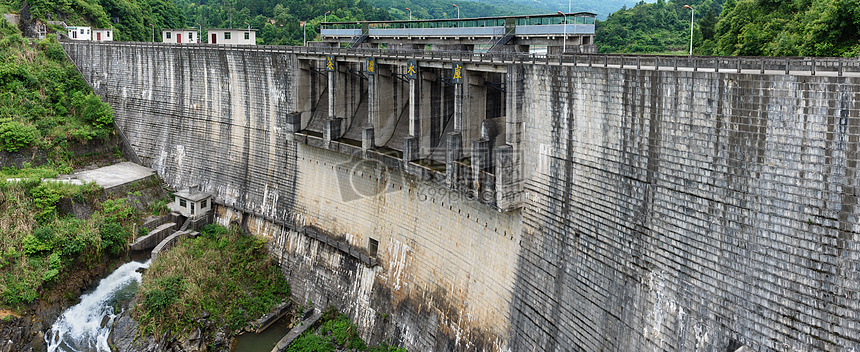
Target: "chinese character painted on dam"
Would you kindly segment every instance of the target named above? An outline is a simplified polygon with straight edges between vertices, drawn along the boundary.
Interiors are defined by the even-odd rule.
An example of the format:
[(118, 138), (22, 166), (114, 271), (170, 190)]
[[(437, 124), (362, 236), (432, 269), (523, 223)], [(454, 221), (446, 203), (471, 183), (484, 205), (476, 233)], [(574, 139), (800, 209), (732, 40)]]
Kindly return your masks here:
[(372, 58), (368, 58), (365, 60), (366, 66), (366, 72), (371, 75), (373, 75), (375, 72), (375, 60)]
[(329, 71), (334, 71), (335, 69), (335, 57), (333, 56), (327, 56), (326, 59), (326, 70)]
[(417, 64), (415, 60), (408, 60), (407, 63), (407, 68), (406, 75), (408, 79), (416, 79), (417, 77)]
[(457, 84), (461, 84), (462, 82), (462, 64), (460, 63), (453, 63), (453, 68), (452, 66), (453, 74), (452, 79), (453, 83)]

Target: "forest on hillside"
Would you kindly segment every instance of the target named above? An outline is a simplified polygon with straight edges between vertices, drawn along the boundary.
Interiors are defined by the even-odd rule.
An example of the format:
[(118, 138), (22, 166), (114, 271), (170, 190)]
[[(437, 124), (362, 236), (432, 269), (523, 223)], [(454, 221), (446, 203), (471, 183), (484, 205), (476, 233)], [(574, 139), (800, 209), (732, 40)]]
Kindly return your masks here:
[(688, 1), (660, 0), (652, 4), (642, 2), (631, 8), (623, 8), (597, 24), (595, 40), (600, 53), (687, 53), (690, 43), (690, 10), (683, 5), (690, 5), (695, 11), (693, 30), (693, 53), (699, 55), (786, 56), (843, 56), (848, 57), (860, 55), (860, 2), (852, 0), (693, 0)]
[[(693, 50), (696, 55), (793, 56), (860, 56), (860, 0), (658, 0), (652, 4), (642, 1), (629, 8), (625, 6), (596, 24), (596, 43), (600, 53), (661, 53), (686, 54), (690, 44), (690, 16), (693, 15)], [(117, 29), (116, 40), (148, 41), (164, 28), (226, 28), (250, 27), (258, 30), (258, 44), (281, 45), (300, 45), (305, 34), (310, 41), (317, 36), (321, 21), (347, 21), (407, 19), (411, 8), (412, 19), (455, 18), (458, 12), (451, 1), (437, 0), (251, 0), (247, 1), (225, 0), (0, 0), (0, 10), (20, 11), (38, 19), (62, 19), (68, 24), (90, 24), (96, 27), (112, 26)], [(487, 0), (480, 2), (457, 2), (461, 17), (471, 17), (546, 12), (546, 8), (561, 5), (535, 2), (533, 6), (512, 0)], [(690, 5), (694, 12), (683, 6)]]

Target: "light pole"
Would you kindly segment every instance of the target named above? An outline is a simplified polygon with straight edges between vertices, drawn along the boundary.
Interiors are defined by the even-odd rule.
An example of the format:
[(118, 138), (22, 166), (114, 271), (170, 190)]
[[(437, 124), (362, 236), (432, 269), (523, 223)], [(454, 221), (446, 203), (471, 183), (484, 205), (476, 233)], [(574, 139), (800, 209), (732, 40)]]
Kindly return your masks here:
[(324, 15), (324, 22), (327, 22), (327, 14), (331, 13), (331, 11), (327, 11)]
[(150, 23), (149, 25), (151, 26), (152, 32), (151, 30), (152, 34), (152, 42), (154, 42), (154, 25)]
[(564, 16), (563, 31), (563, 46), (561, 51), (562, 55), (566, 50), (566, 27), (567, 23), (566, 14), (562, 13), (561, 11), (557, 11), (557, 13)]
[(199, 28), (198, 33), (197, 43), (200, 43), (200, 39), (202, 35), (202, 25), (199, 24), (201, 23), (196, 23), (196, 26), (197, 24)]
[(302, 28), (303, 28), (304, 46), (307, 46), (306, 29), (306, 24), (305, 22), (301, 22)]
[(456, 18), (460, 19), (460, 12), (459, 8), (456, 4), (452, 4), (454, 8), (457, 8), (458, 17)]
[(409, 19), (411, 22), (412, 18), (412, 10), (408, 8), (404, 8), (409, 11)]
[(251, 44), (250, 33), (250, 24), (248, 22), (244, 22), (247, 26), (248, 24), (248, 44)]
[(691, 14), (690, 39), (690, 48), (689, 55), (692, 56), (693, 36), (693, 28), (694, 14), (694, 10), (691, 6), (687, 5), (683, 5), (685, 6), (683, 7), (691, 10)]

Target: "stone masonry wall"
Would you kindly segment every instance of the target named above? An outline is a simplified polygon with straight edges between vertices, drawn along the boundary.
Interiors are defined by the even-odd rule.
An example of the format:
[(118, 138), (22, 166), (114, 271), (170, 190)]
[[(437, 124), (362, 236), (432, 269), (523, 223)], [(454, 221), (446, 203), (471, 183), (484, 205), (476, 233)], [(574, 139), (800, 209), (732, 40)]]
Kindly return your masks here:
[(524, 67), (525, 112), (524, 154), (526, 177), (522, 248), (512, 309), (512, 349), (518, 351), (652, 351), (725, 351), (741, 342), (759, 351), (860, 350), (860, 295), (857, 181), (857, 155), (860, 130), (860, 85), (856, 78), (774, 75), (758, 75), (548, 66)]
[[(115, 109), (116, 122), (143, 164), (153, 168), (173, 188), (198, 184), (221, 204), (215, 220), (224, 225), (237, 223), (256, 235), (268, 237), (272, 255), (277, 258), (291, 283), (294, 298), (301, 303), (311, 300), (319, 308), (332, 304), (346, 311), (363, 328), (362, 335), (375, 343), (385, 340), (415, 350), (503, 350), (509, 338), (510, 302), (514, 282), (521, 224), (519, 213), (502, 214), (433, 183), (418, 183), (375, 165), (366, 165), (346, 155), (293, 142), (282, 131), (286, 114), (294, 110), (296, 57), (281, 52), (247, 51), (207, 46), (70, 44), (64, 47), (96, 91)], [(370, 238), (378, 241), (378, 266), (370, 267), (345, 252), (301, 232), (312, 228), (328, 239), (350, 244), (350, 249), (366, 255)]]

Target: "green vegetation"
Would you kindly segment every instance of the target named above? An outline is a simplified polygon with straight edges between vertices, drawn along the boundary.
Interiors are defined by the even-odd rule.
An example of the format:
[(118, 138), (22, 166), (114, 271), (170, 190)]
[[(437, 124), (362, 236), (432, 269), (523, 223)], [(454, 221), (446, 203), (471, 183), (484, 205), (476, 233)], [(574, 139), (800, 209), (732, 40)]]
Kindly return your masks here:
[(342, 349), (347, 349), (351, 351), (390, 352), (406, 352), (406, 349), (388, 345), (384, 343), (379, 346), (371, 347), (366, 346), (366, 344), (358, 335), (357, 327), (352, 323), (347, 315), (340, 313), (332, 307), (329, 307), (320, 319), (318, 328), (305, 331), (301, 336), (291, 343), (286, 352), (334, 352), (336, 346)]
[(782, 56), (843, 56), (848, 57), (860, 55), (860, 2), (848, 0), (803, 0), (799, 1), (777, 0), (695, 0), (691, 1), (659, 0), (653, 4), (640, 3), (631, 9), (624, 8), (610, 15), (606, 21), (597, 22), (596, 41), (600, 53), (655, 53), (669, 51), (687, 53), (690, 37), (690, 10), (683, 8), (686, 3), (696, 8), (693, 35), (694, 54), (703, 55)]
[(704, 44), (711, 54), (730, 55), (805, 56), (839, 56), (850, 57), (860, 55), (860, 2), (853, 0), (808, 0), (790, 1), (768, 0), (728, 0), (721, 16), (715, 27), (715, 37), (712, 45)]
[(689, 49), (690, 31), (690, 9), (684, 9), (684, 5), (691, 5), (696, 9), (695, 13), (697, 21), (702, 28), (697, 28), (694, 34), (694, 47), (701, 48), (702, 34), (710, 32), (709, 39), (713, 37), (713, 28), (716, 17), (721, 11), (724, 0), (695, 0), (689, 1), (660, 0), (651, 4), (641, 1), (634, 7), (629, 9), (625, 7), (609, 15), (605, 21), (596, 22), (595, 42), (600, 53), (653, 53), (670, 52), (687, 53)]
[[(98, 201), (103, 192), (96, 184), (90, 184), (81, 186), (58, 183), (48, 183), (35, 179), (24, 179), (18, 182), (7, 182), (4, 177), (0, 181), (0, 306), (19, 307), (33, 302), (46, 290), (50, 290), (65, 275), (104, 261), (104, 255), (118, 256), (125, 252), (131, 234), (128, 230), (139, 217), (134, 208), (123, 198)], [(62, 197), (89, 204), (96, 212), (87, 219), (79, 219), (57, 213), (57, 205)], [(25, 169), (20, 174), (29, 174)]]
[[(108, 28), (112, 26), (116, 29), (115, 40), (132, 41), (149, 41), (154, 31), (160, 39), (160, 29), (165, 28), (182, 28), (184, 24), (184, 18), (182, 13), (176, 6), (173, 1), (167, 0), (27, 0), (30, 16), (34, 19), (46, 20), (49, 16), (53, 19), (62, 19), (69, 25), (88, 25), (97, 28)], [(0, 0), (0, 6), (17, 12), (23, 5), (25, 0)]]
[[(387, 11), (375, 8), (365, 1), (347, 0), (329, 0), (319, 1), (297, 0), (285, 0), (274, 2), (256, 0), (252, 1), (238, 2), (227, 0), (220, 0), (202, 3), (188, 0), (176, 0), (177, 5), (185, 14), (187, 27), (194, 27), (198, 22), (204, 29), (211, 28), (243, 28), (249, 25), (257, 30), (257, 44), (276, 45), (302, 45), (304, 36), (300, 22), (306, 22), (307, 38), (310, 42), (319, 32), (319, 23), (325, 19), (332, 21), (385, 20), (391, 19)], [(209, 38), (204, 34), (204, 41)], [(326, 11), (332, 11), (326, 16)]]
[(27, 39), (23, 38), (17, 28), (10, 26), (3, 18), (0, 41), (0, 106), (0, 151), (16, 152), (32, 146), (50, 153), (54, 170), (69, 171), (64, 165), (71, 163), (67, 149), (70, 142), (87, 142), (93, 140), (107, 140), (113, 133), (113, 113), (110, 107), (95, 96), (73, 66), (67, 61), (59, 44), (53, 36), (32, 47)]
[(137, 296), (133, 314), (140, 323), (142, 333), (159, 335), (165, 332), (189, 331), (200, 322), (195, 320), (206, 312), (210, 313), (209, 321), (219, 326), (225, 326), (235, 332), (266, 313), (289, 297), (289, 286), (278, 267), (267, 254), (265, 241), (251, 236), (246, 236), (237, 228), (226, 229), (217, 225), (208, 225), (200, 237), (183, 241), (168, 251), (159, 254), (146, 273)]

